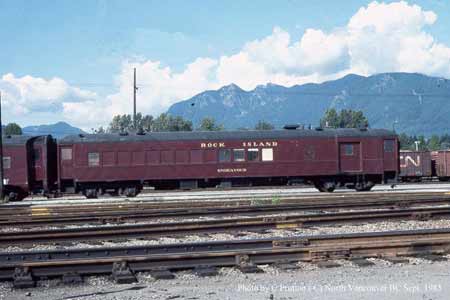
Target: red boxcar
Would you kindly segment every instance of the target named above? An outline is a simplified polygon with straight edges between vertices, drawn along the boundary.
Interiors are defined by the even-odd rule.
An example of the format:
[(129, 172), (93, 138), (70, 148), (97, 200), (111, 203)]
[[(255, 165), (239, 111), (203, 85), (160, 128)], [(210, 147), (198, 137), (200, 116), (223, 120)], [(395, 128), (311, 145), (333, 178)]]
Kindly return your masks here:
[(450, 178), (450, 150), (443, 150), (437, 152), (436, 161), (436, 174), (438, 177), (440, 181), (448, 181)]
[(241, 185), (286, 184), (300, 181), (313, 183), (320, 191), (333, 191), (336, 186), (343, 185), (360, 190), (369, 190), (374, 184), (396, 178), (399, 172), (398, 155), (399, 148), (397, 136), (390, 131), (379, 129), (339, 129), (303, 130), (292, 130), (216, 132), (180, 132), (150, 133), (143, 135), (115, 135), (111, 134), (70, 136), (61, 140), (58, 145), (58, 168), (60, 191), (82, 191), (87, 197), (94, 197), (106, 191), (134, 196), (146, 184), (159, 188), (196, 187)]
[(41, 193), (45, 194), (51, 191), (55, 190), (57, 182), (57, 173), (56, 154), (57, 148), (55, 140), (50, 136), (38, 136), (34, 137), (26, 136), (3, 136), (3, 162), (4, 172), (5, 196), (11, 200), (18, 200), (22, 199), (31, 193)]
[(400, 178), (404, 181), (419, 181), (426, 177), (430, 178), (433, 175), (432, 170), (432, 160), (431, 153), (427, 151), (418, 151), (400, 150)]

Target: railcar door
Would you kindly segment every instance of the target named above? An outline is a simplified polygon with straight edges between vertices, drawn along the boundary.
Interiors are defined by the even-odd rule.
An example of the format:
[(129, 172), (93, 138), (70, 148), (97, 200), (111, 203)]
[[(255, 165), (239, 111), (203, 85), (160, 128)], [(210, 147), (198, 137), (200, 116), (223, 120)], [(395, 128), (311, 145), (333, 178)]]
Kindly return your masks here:
[(31, 154), (31, 166), (32, 170), (31, 175), (32, 175), (32, 179), (30, 183), (30, 188), (32, 185), (32, 189), (43, 188), (46, 176), (45, 172), (46, 170), (44, 166), (43, 159), (43, 145), (41, 142), (37, 143), (35, 139), (33, 145), (33, 146)]
[(339, 145), (339, 160), (340, 172), (360, 172), (362, 163), (361, 160), (361, 144), (358, 142), (340, 142)]
[(73, 178), (73, 150), (72, 145), (65, 145), (60, 147), (60, 155), (59, 153), (60, 161), (60, 178), (63, 179), (69, 179)]
[(398, 160), (397, 162), (398, 155), (397, 157), (396, 141), (393, 139), (385, 139), (383, 142), (383, 158), (384, 170), (387, 171), (393, 171), (398, 169)]

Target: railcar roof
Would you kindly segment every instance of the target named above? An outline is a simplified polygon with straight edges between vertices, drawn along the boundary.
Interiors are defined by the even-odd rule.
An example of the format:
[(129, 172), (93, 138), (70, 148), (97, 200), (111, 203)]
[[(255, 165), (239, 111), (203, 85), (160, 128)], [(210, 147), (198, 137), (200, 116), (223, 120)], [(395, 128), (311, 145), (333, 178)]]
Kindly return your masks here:
[[(44, 141), (47, 136), (36, 136), (22, 135), (7, 135), (2, 137), (2, 141), (4, 145), (24, 145), (31, 139), (35, 139), (36, 142), (44, 142)], [(50, 136), (48, 136), (48, 137), (52, 137)]]
[(96, 134), (74, 135), (68, 136), (60, 140), (60, 144), (65, 144), (95, 142), (128, 142), (151, 141), (176, 141), (199, 140), (206, 140), (210, 141), (219, 140), (263, 139), (283, 139), (309, 137), (371, 137), (380, 136), (393, 137), (397, 135), (394, 132), (383, 129), (369, 129), (365, 130), (355, 129), (325, 129), (321, 130), (307, 129), (296, 129), (294, 130), (278, 130), (258, 131), (254, 130), (242, 131), (203, 131), (181, 132), (151, 132), (144, 135), (130, 134), (126, 135), (114, 134)]

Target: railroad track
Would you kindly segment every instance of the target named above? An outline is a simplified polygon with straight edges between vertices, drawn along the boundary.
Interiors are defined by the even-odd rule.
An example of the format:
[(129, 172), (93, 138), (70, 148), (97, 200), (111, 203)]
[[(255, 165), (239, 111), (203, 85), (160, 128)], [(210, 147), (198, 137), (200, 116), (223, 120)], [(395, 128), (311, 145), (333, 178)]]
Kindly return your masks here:
[(441, 218), (450, 217), (450, 206), (430, 208), (411, 208), (391, 210), (352, 211), (324, 213), (296, 214), (277, 216), (249, 217), (181, 222), (104, 226), (41, 230), (29, 230), (0, 233), (0, 247), (5, 247), (15, 245), (19, 246), (33, 244), (70, 242), (72, 243), (91, 240), (100, 241), (111, 241), (138, 238), (150, 238), (173, 237), (209, 233), (220, 233), (250, 231), (264, 231), (274, 229), (293, 229), (305, 227), (335, 224), (356, 224), (379, 221), (386, 221), (410, 219), (415, 220), (426, 220), (434, 218)]
[(434, 230), (423, 230), (317, 236), (245, 240), (222, 241), (201, 243), (177, 244), (150, 246), (102, 248), (0, 253), (0, 280), (13, 280), (16, 287), (29, 287), (34, 285), (36, 279), (62, 276), (69, 282), (81, 280), (81, 276), (97, 274), (112, 274), (118, 283), (135, 281), (134, 273), (147, 270), (156, 278), (167, 278), (171, 276), (170, 271), (188, 269), (209, 269), (221, 266), (236, 266), (244, 272), (257, 272), (257, 264), (284, 263), (301, 261), (314, 262), (335, 259), (363, 259), (371, 257), (380, 257), (388, 259), (392, 257), (406, 256), (446, 254), (450, 249), (450, 229), (436, 229)]
[(56, 206), (8, 206), (0, 207), (0, 226), (26, 226), (30, 227), (37, 226), (89, 223), (98, 224), (148, 220), (170, 218), (194, 218), (204, 216), (215, 217), (219, 216), (248, 215), (258, 215), (291, 212), (352, 209), (383, 208), (402, 208), (412, 206), (450, 205), (450, 194), (440, 192), (436, 193), (412, 194), (392, 194), (386, 195), (372, 194), (372, 196), (358, 194), (354, 195), (318, 197), (299, 197), (222, 201), (150, 203), (145, 203), (95, 204)]

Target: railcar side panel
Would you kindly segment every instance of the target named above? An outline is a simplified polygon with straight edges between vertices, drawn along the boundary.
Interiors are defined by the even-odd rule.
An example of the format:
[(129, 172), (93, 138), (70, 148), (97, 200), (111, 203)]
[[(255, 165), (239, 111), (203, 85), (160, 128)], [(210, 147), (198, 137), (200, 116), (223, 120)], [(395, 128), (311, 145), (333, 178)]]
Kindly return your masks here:
[(28, 174), (27, 151), (25, 145), (5, 145), (3, 149), (3, 155), (4, 183), (6, 186), (17, 187), (23, 189), (24, 191), (28, 191)]
[(446, 181), (450, 179), (450, 151), (448, 150), (444, 150), (442, 151), (438, 151), (437, 155), (436, 164), (436, 173), (439, 179), (443, 181)]
[[(165, 180), (187, 180), (192, 179), (201, 180), (239, 178), (301, 177), (310, 178), (317, 176), (356, 175), (360, 174), (377, 175), (381, 178), (385, 169), (383, 165), (386, 161), (388, 155), (383, 147), (385, 139), (378, 137), (306, 137), (295, 139), (273, 139), (215, 140), (167, 141), (99, 142), (64, 144), (59, 145), (60, 168), (61, 180), (72, 180), (76, 183), (92, 182), (140, 181)], [(390, 153), (392, 159), (388, 158), (387, 163), (396, 159), (395, 146)], [(396, 170), (388, 165), (386, 170)]]
[(419, 180), (423, 177), (432, 177), (432, 164), (431, 153), (426, 151), (400, 151), (400, 177), (404, 180)]

